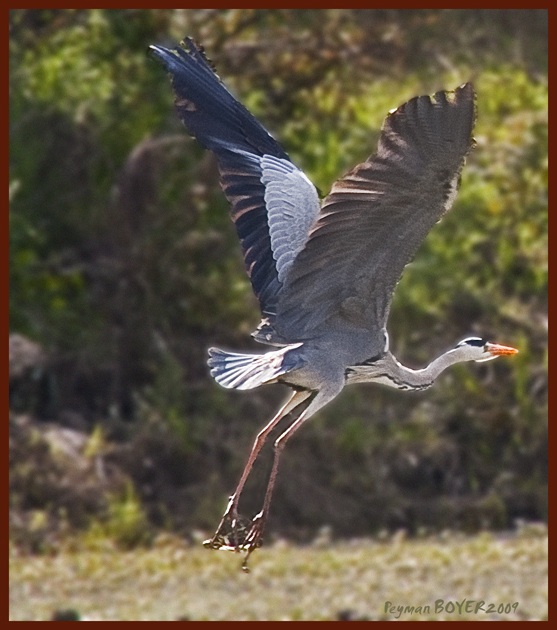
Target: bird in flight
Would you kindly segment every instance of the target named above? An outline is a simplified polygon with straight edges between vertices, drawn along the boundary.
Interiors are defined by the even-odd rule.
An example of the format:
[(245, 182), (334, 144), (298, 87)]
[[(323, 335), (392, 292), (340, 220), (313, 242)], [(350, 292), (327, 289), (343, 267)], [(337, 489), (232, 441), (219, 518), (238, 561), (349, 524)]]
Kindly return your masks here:
[[(189, 37), (173, 51), (159, 46), (149, 47), (170, 74), (177, 114), (191, 135), (216, 155), (222, 185), (242, 249), (246, 269), (263, 316), (252, 336), (257, 341), (273, 347), (266, 354), (238, 353), (210, 347), (208, 364), (211, 374), (222, 387), (245, 390), (276, 382), (291, 386), (292, 394), (271, 420), (258, 433), (236, 489), (230, 497), (222, 519), (213, 537), (204, 543), (209, 548), (245, 551), (244, 571), (251, 552), (260, 546), (282, 452), (287, 442), (305, 421), (338, 395), (348, 383), (376, 382), (402, 390), (420, 390), (430, 387), (442, 371), (456, 363), (468, 361), (481, 362), (516, 353), (516, 349), (473, 337), (464, 339), (422, 369), (414, 370), (401, 365), (389, 350), (389, 339), (386, 327), (393, 293), (404, 269), (434, 224), (450, 209), (456, 195), (465, 158), (473, 144), (472, 132), (475, 119), (475, 92), (470, 82), (452, 90), (413, 98), (390, 113), (383, 123), (376, 153), (335, 182), (329, 194), (321, 202), (316, 189), (303, 172), (295, 166), (281, 146), (225, 87), (200, 47)], [(274, 442), (274, 458), (261, 510), (251, 520), (239, 515), (239, 498), (255, 461), (269, 434), (281, 420), (292, 414), (291, 423)]]

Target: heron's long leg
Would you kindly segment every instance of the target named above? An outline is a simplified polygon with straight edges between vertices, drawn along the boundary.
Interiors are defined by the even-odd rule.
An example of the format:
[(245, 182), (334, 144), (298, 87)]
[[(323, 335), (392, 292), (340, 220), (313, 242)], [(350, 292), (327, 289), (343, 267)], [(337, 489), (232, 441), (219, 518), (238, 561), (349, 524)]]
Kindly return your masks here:
[(293, 409), (305, 400), (311, 395), (310, 391), (304, 390), (302, 391), (295, 391), (283, 406), (272, 419), (257, 435), (247, 462), (237, 486), (231, 498), (236, 509), (242, 491), (253, 465), (265, 442), (269, 434), (282, 418), (289, 414)]
[(262, 430), (258, 433), (256, 437), (246, 464), (234, 493), (230, 496), (228, 504), (221, 521), (212, 540), (206, 542), (208, 547), (221, 547), (217, 544), (217, 540), (221, 531), (225, 526), (226, 522), (232, 519), (232, 529), (234, 529), (238, 515), (238, 505), (241, 494), (254, 463), (262, 448), (269, 434), (282, 418), (289, 414), (294, 408), (306, 400), (313, 392), (304, 390), (302, 391), (295, 391), (292, 395)]
[(253, 550), (259, 546), (269, 508), (278, 471), (279, 462), (281, 453), (287, 442), (309, 417), (310, 417), (337, 395), (338, 391), (325, 393), (326, 392), (319, 392), (308, 406), (300, 415), (276, 440), (274, 446), (275, 450), (273, 464), (268, 483), (262, 509), (254, 518), (252, 522), (252, 526), (242, 545), (248, 551), (242, 565), (243, 571), (249, 571), (247, 564), (248, 559)]

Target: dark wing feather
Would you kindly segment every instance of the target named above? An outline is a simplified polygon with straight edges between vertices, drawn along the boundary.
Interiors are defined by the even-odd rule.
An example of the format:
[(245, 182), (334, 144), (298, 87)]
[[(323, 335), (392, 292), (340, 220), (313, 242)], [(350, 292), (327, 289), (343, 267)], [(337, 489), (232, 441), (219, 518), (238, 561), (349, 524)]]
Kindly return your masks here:
[(361, 329), (375, 334), (381, 344), (394, 289), (404, 269), (431, 228), (451, 206), (455, 196), (464, 159), (472, 144), (472, 132), (475, 116), (475, 96), (471, 84), (465, 84), (453, 92), (439, 92), (432, 96), (415, 97), (386, 117), (379, 141), (377, 153), (336, 182), (322, 206), (321, 213), (304, 247), (294, 261), (281, 295), (275, 326), (280, 334), (293, 339), (308, 337), (320, 329)]
[[(163, 63), (171, 76), (177, 113), (189, 132), (206, 148), (214, 152), (217, 156), (223, 190), (231, 205), (231, 213), (242, 248), (246, 268), (263, 314), (272, 320), (285, 274), (280, 265), (290, 264), (307, 239), (309, 227), (314, 221), (319, 207), (315, 189), (292, 163), (283, 149), (255, 118), (232, 95), (220, 80), (200, 48), (188, 37), (182, 47), (171, 50), (151, 45), (151, 50)], [(303, 236), (290, 234), (299, 228), (298, 221), (292, 221), (282, 216), (280, 190), (294, 190), (298, 184), (299, 195), (291, 195), (291, 200), (302, 196), (306, 203), (298, 209), (301, 214), (307, 210), (309, 218)], [(273, 238), (278, 244), (284, 236), (279, 255), (273, 251)], [(270, 216), (266, 205), (266, 198), (272, 200), (273, 211)], [(272, 190), (266, 191), (264, 180), (271, 183)], [(288, 250), (290, 242), (296, 244), (297, 249)], [(291, 205), (286, 198), (287, 215)], [(272, 225), (274, 220), (278, 226), (272, 231)]]

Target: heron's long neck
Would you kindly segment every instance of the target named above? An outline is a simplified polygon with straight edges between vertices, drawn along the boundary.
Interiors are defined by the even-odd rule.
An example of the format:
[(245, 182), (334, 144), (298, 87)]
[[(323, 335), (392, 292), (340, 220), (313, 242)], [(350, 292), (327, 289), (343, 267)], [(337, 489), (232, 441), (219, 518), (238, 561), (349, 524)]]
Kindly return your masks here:
[(385, 384), (403, 390), (420, 390), (430, 387), (438, 376), (447, 368), (463, 360), (455, 350), (445, 353), (434, 360), (426, 368), (415, 370), (400, 364), (392, 354), (388, 352), (381, 358), (375, 361), (348, 368), (347, 373), (347, 379), (348, 383), (365, 382), (375, 382)]

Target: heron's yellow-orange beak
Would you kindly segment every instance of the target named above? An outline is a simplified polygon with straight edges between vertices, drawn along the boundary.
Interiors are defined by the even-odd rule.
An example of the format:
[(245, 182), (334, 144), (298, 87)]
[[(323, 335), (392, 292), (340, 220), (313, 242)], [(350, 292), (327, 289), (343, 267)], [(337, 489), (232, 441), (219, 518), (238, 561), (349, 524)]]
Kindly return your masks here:
[(498, 356), (509, 355), (513, 355), (519, 352), (518, 349), (511, 347), (506, 346), (488, 342), (485, 345), (485, 350), (495, 357)]

